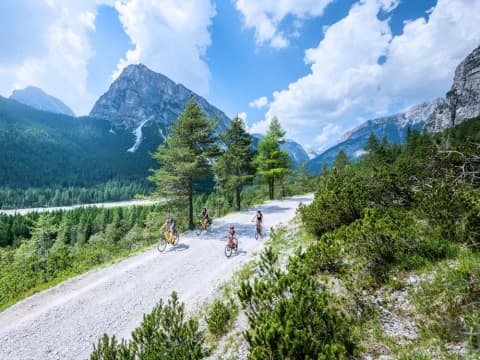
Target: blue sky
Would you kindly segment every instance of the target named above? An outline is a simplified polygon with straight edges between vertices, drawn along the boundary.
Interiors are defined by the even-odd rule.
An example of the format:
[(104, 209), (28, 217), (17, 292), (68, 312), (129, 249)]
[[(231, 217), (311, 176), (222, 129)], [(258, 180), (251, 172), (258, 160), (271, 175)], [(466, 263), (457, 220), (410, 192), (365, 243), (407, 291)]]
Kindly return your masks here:
[(443, 95), (451, 85), (455, 66), (480, 43), (480, 28), (478, 24), (480, 0), (192, 0), (19, 0), (5, 0), (0, 5), (0, 39), (3, 49), (0, 55), (0, 94), (8, 97), (13, 89), (33, 84), (61, 99), (79, 115), (87, 114), (97, 99), (127, 64), (140, 62), (199, 93), (230, 116), (241, 114), (252, 132), (264, 132), (272, 116), (277, 116), (291, 138), (316, 149), (322, 149), (336, 142), (344, 132), (367, 119), (399, 112), (412, 105)]

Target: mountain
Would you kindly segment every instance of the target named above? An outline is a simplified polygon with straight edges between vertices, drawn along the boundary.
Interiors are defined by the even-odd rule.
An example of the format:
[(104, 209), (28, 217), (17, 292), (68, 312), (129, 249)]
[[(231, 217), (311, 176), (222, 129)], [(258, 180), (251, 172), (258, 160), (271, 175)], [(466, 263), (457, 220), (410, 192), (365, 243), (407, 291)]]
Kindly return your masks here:
[(480, 46), (474, 50), (460, 63), (455, 72), (453, 84), (449, 92), (447, 92), (445, 101), (438, 106), (427, 121), (426, 127), (429, 131), (436, 132), (440, 131), (446, 128), (455, 126), (463, 122), (468, 119), (480, 116)]
[[(310, 158), (309, 157), (307, 151), (298, 143), (290, 139), (286, 139), (284, 143), (280, 145), (280, 149), (287, 151), (292, 162), (294, 166), (304, 163), (308, 162)], [(263, 134), (252, 134), (252, 145), (254, 149), (257, 149), (259, 141), (263, 138)]]
[(15, 188), (38, 187), (92, 186), (113, 179), (129, 181), (134, 180), (144, 180), (148, 173), (148, 168), (156, 165), (148, 154), (131, 154), (119, 149), (127, 149), (134, 140), (134, 136), (128, 131), (120, 129), (114, 132), (111, 131), (111, 125), (107, 120), (85, 117), (75, 117), (38, 110), (13, 100), (0, 97), (0, 142), (1, 146), (0, 167), (0, 186)]
[(436, 99), (431, 101), (412, 107), (405, 112), (398, 114), (366, 121), (359, 126), (349, 131), (343, 135), (340, 142), (321, 153), (320, 155), (309, 161), (307, 165), (310, 170), (315, 173), (320, 173), (324, 162), (330, 167), (339, 151), (344, 150), (351, 161), (364, 154), (364, 147), (371, 133), (374, 133), (377, 138), (381, 139), (386, 137), (389, 142), (394, 143), (404, 143), (408, 129), (413, 129), (422, 130), (427, 119), (442, 101), (441, 99)]
[(9, 98), (19, 102), (23, 104), (28, 105), (36, 109), (61, 114), (72, 116), (75, 116), (72, 110), (59, 99), (47, 94), (42, 90), (37, 87), (30, 86), (19, 90), (14, 90)]
[(176, 83), (167, 77), (151, 70), (142, 64), (127, 66), (120, 75), (111, 85), (108, 91), (100, 97), (89, 114), (92, 117), (107, 119), (112, 125), (113, 129), (126, 129), (134, 134), (135, 140), (127, 150), (131, 152), (136, 152), (146, 139), (151, 143), (156, 143), (155, 147), (165, 140), (169, 127), (177, 120), (191, 96), (193, 96), (207, 117), (215, 117), (219, 119), (218, 131), (222, 132), (229, 126), (230, 120), (223, 112), (212, 105), (202, 97), (196, 94), (181, 84)]

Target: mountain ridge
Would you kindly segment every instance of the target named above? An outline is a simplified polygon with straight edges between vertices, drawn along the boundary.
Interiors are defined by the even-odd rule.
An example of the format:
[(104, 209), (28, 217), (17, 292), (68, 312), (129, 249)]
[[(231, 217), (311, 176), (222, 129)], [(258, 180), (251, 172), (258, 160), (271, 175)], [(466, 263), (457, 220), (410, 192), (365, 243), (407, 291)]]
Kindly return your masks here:
[(363, 149), (371, 133), (381, 139), (385, 136), (390, 143), (401, 143), (405, 141), (406, 136), (408, 129), (422, 130), (428, 117), (443, 100), (439, 98), (411, 107), (404, 112), (384, 117), (367, 120), (358, 126), (348, 131), (341, 137), (341, 141), (324, 151), (319, 155), (307, 163), (308, 168), (315, 173), (319, 173), (323, 166), (324, 160), (328, 166), (331, 166), (335, 158), (340, 150), (344, 150), (351, 161), (364, 154)]
[(135, 135), (135, 143), (127, 150), (131, 152), (137, 151), (143, 141), (144, 129), (150, 127), (156, 135), (158, 142), (163, 142), (170, 126), (178, 119), (189, 99), (193, 96), (207, 117), (219, 118), (218, 132), (223, 132), (229, 125), (231, 121), (224, 112), (212, 105), (204, 98), (187, 88), (182, 84), (176, 83), (165, 75), (156, 72), (142, 64), (128, 65), (116, 80), (112, 82), (109, 88), (96, 102), (88, 116), (106, 119), (111, 123), (113, 128), (127, 129)]
[(42, 111), (48, 111), (54, 113), (62, 114), (70, 116), (75, 116), (74, 112), (63, 102), (59, 99), (53, 96), (48, 94), (41, 89), (37, 87), (33, 86), (28, 86), (22, 89), (17, 89), (13, 91), (9, 98), (16, 101)]

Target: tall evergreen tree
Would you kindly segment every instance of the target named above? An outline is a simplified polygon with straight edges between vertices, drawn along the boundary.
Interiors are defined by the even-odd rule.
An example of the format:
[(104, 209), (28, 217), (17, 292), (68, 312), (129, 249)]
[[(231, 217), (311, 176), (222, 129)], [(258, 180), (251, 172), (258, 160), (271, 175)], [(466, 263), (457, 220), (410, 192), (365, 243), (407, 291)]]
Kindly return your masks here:
[(255, 163), (259, 171), (265, 178), (267, 182), (269, 191), (269, 198), (274, 199), (275, 182), (282, 181), (286, 174), (290, 164), (290, 160), (287, 152), (280, 149), (280, 145), (284, 142), (285, 131), (282, 129), (278, 119), (275, 116), (271, 121), (267, 135), (259, 141), (258, 148), (258, 152), (255, 158)]
[(157, 185), (156, 193), (174, 204), (188, 209), (188, 224), (193, 229), (193, 198), (198, 182), (212, 177), (211, 157), (218, 156), (218, 148), (214, 131), (218, 122), (206, 118), (196, 101), (191, 97), (183, 112), (176, 123), (172, 125), (165, 143), (152, 155), (162, 167), (154, 171), (153, 175), (148, 178)]
[(335, 159), (334, 162), (333, 166), (338, 170), (342, 170), (345, 168), (349, 161), (348, 162), (348, 157), (345, 151), (344, 150), (340, 150)]
[(232, 120), (231, 125), (223, 135), (221, 135), (221, 139), (225, 145), (226, 149), (222, 154), (215, 166), (217, 181), (221, 189), (227, 191), (232, 191), (235, 195), (236, 209), (241, 210), (241, 192), (242, 186), (252, 180), (255, 173), (255, 169), (253, 165), (252, 139), (251, 135), (246, 132), (243, 120), (237, 117)]

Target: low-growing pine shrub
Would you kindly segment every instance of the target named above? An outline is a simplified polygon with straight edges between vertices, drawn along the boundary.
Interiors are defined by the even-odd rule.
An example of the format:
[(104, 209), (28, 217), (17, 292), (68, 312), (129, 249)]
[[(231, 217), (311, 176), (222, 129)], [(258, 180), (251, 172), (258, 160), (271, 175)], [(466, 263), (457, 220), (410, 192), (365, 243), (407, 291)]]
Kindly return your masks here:
[(218, 337), (225, 334), (232, 323), (235, 317), (236, 311), (237, 313), (237, 308), (233, 301), (226, 303), (218, 299), (213, 303), (206, 320), (206, 322), (210, 333)]
[(119, 344), (113, 336), (110, 340), (106, 334), (100, 339), (91, 356), (90, 360), (154, 360), (168, 360), (201, 359), (209, 355), (203, 334), (199, 329), (198, 321), (191, 319), (186, 319), (184, 304), (179, 302), (177, 294), (174, 292), (166, 305), (162, 300), (158, 303), (150, 314), (145, 314), (141, 325), (132, 332), (132, 339), (127, 342), (123, 340)]

